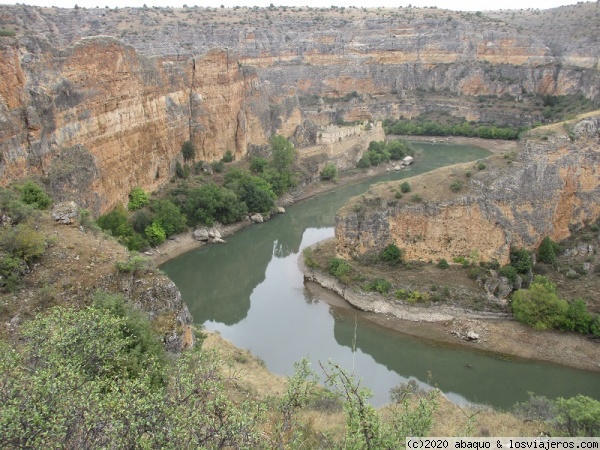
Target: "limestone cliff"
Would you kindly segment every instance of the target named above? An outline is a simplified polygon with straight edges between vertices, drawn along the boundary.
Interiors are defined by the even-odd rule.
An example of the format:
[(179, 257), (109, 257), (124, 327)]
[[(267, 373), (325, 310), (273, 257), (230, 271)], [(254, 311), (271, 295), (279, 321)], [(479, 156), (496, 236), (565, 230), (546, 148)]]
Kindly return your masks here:
[(140, 55), (131, 47), (109, 37), (87, 38), (64, 50), (56, 51), (33, 40), (28, 47), (18, 43), (4, 46), (0, 70), (5, 75), (0, 90), (4, 101), (0, 108), (0, 146), (3, 156), (0, 172), (4, 184), (29, 172), (47, 176), (59, 197), (70, 191), (85, 206), (97, 212), (105, 211), (119, 201), (126, 201), (127, 194), (137, 185), (152, 190), (169, 179), (174, 161), (178, 157), (183, 142), (190, 138), (198, 150), (198, 160), (219, 160), (228, 148), (240, 157), (246, 154), (249, 141), (259, 144), (266, 141), (269, 132), (259, 123), (267, 105), (253, 99), (261, 95), (256, 74), (228, 65), (226, 53), (216, 50), (200, 58), (173, 60), (167, 58), (149, 59)]
[[(534, 130), (520, 142), (518, 155), (496, 156), (486, 161), (477, 174), (477, 165), (469, 164), (440, 170), (410, 179), (413, 192), (398, 200), (393, 196), (396, 185), (387, 184), (374, 186), (367, 195), (353, 199), (337, 214), (335, 229), (338, 253), (345, 257), (380, 251), (391, 242), (405, 250), (407, 259), (433, 260), (448, 259), (463, 256), (487, 261), (495, 259), (504, 264), (508, 262), (510, 246), (536, 248), (546, 235), (558, 241), (568, 237), (571, 231), (600, 218), (600, 116), (595, 115), (566, 126), (574, 140), (569, 139), (565, 126), (557, 125)], [(452, 192), (453, 186), (461, 192)]]
[[(599, 47), (596, 42), (598, 24), (595, 4), (569, 6), (564, 17), (560, 8), (537, 17), (527, 12), (480, 15), (424, 8), (364, 9), (348, 8), (181, 8), (69, 9), (0, 5), (0, 28), (16, 32), (14, 37), (0, 37), (0, 184), (4, 184), (28, 174), (43, 175), (57, 196), (76, 198), (81, 205), (102, 213), (127, 197), (133, 186), (153, 189), (170, 178), (183, 141), (190, 139), (197, 148), (197, 160), (219, 160), (228, 149), (241, 159), (250, 149), (264, 145), (273, 132), (292, 138), (298, 148), (317, 144), (313, 129), (334, 122), (376, 120), (388, 117), (410, 117), (427, 111), (442, 111), (469, 119), (521, 125), (544, 119), (533, 99), (543, 95), (579, 94), (596, 102), (600, 99)], [(557, 40), (547, 27), (530, 25), (550, 19), (567, 39)], [(493, 96), (494, 102), (479, 102), (484, 95)]]

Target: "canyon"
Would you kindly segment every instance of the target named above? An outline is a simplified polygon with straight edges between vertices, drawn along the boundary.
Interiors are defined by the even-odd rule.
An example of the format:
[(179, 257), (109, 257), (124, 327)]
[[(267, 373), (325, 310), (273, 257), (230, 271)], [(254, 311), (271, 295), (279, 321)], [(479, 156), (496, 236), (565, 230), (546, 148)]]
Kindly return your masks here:
[(600, 216), (600, 206), (597, 201), (600, 191), (600, 116), (594, 114), (567, 125), (553, 125), (532, 130), (520, 140), (518, 151), (504, 156), (497, 155), (477, 164), (468, 164), (440, 170), (411, 179), (411, 193), (399, 200), (392, 185), (374, 185), (367, 194), (353, 199), (336, 216), (337, 253), (347, 258), (382, 251), (385, 246), (392, 243), (405, 250), (407, 260), (437, 261), (444, 258), (449, 261), (464, 258), (487, 262), (495, 260), (502, 264), (508, 264), (511, 247), (536, 249), (547, 235), (556, 241), (562, 241), (574, 231), (592, 223)]
[[(73, 200), (98, 215), (125, 201), (136, 185), (152, 191), (171, 179), (176, 161), (182, 161), (181, 146), (188, 139), (196, 147), (196, 161), (217, 161), (229, 150), (238, 160), (266, 149), (271, 134), (282, 134), (294, 142), (300, 153), (314, 154), (321, 135), (329, 125), (381, 120), (387, 117), (408, 118), (434, 110), (471, 120), (512, 125), (530, 124), (544, 119), (534, 99), (546, 95), (579, 95), (598, 103), (600, 92), (597, 4), (586, 3), (544, 11), (463, 13), (427, 8), (368, 9), (346, 8), (186, 8), (65, 9), (0, 5), (0, 28), (9, 32), (0, 38), (0, 182), (4, 185), (29, 175), (41, 176), (57, 200)], [(317, 166), (329, 158), (337, 162), (336, 152), (324, 147)]]

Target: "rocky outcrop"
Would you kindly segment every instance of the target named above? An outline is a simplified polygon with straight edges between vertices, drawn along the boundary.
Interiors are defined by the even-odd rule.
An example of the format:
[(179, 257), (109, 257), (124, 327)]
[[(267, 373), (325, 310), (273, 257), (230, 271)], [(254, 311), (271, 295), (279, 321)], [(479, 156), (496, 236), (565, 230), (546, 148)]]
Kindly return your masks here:
[[(484, 120), (521, 125), (543, 119), (532, 105), (531, 95), (579, 94), (597, 100), (600, 94), (599, 50), (588, 33), (575, 32), (581, 27), (594, 31), (593, 5), (583, 4), (571, 7), (583, 20), (562, 19), (561, 33), (571, 36), (568, 42), (559, 42), (543, 27), (524, 27), (505, 15), (499, 18), (430, 9), (404, 8), (377, 11), (333, 8), (327, 11), (310, 9), (190, 8), (69, 9), (0, 5), (0, 27), (17, 30), (16, 37), (0, 37), (0, 184), (5, 184), (24, 175), (37, 174), (48, 178), (52, 190), (99, 214), (125, 199), (135, 185), (151, 191), (170, 178), (183, 142), (190, 139), (196, 147), (196, 161), (217, 161), (229, 150), (240, 160), (251, 149), (266, 145), (270, 135), (277, 132), (291, 138), (298, 148), (319, 145), (318, 129), (334, 122), (367, 121), (387, 117), (410, 117), (427, 111), (442, 111), (472, 120)], [(503, 106), (477, 101), (476, 96), (503, 98)]]
[(390, 189), (386, 184), (373, 188), (368, 195), (351, 200), (336, 216), (337, 252), (344, 257), (380, 251), (391, 242), (404, 249), (406, 259), (434, 260), (444, 258), (450, 261), (457, 257), (467, 257), (484, 261), (497, 260), (502, 264), (508, 263), (510, 246), (536, 248), (546, 235), (559, 242), (569, 236), (572, 231), (600, 218), (600, 177), (600, 130), (597, 116), (585, 119), (571, 126), (573, 142), (561, 125), (534, 130), (521, 141), (515, 163), (498, 156), (490, 161), (490, 166), (468, 179), (466, 188), (458, 194), (451, 194), (450, 183), (459, 173), (463, 174), (472, 167), (444, 169), (411, 180), (412, 186), (425, 186), (419, 193), (425, 200), (421, 202), (407, 201), (401, 202), (388, 199)]

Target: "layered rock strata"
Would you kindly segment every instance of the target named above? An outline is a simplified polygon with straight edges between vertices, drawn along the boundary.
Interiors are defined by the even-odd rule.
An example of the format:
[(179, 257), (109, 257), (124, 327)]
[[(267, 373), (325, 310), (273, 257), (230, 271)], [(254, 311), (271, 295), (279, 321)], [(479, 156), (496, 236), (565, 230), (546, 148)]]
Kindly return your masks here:
[[(345, 257), (378, 252), (392, 242), (404, 250), (406, 259), (436, 261), (443, 258), (450, 261), (457, 257), (469, 257), (485, 261), (497, 260), (502, 264), (508, 263), (511, 246), (535, 249), (546, 235), (557, 241), (567, 238), (573, 230), (596, 220), (600, 214), (600, 116), (593, 116), (570, 126), (572, 141), (562, 126), (536, 129), (520, 142), (518, 154), (513, 162), (499, 157), (487, 168), (469, 178), (464, 178), (465, 173), (474, 169), (472, 164), (460, 168), (444, 169), (409, 180), (415, 188), (439, 186), (430, 196), (426, 188), (419, 190), (419, 197), (410, 197), (402, 202), (391, 199), (389, 185), (377, 185), (365, 196), (352, 199), (337, 215), (335, 229), (338, 253)], [(458, 177), (468, 184), (457, 195), (451, 192), (452, 182)]]

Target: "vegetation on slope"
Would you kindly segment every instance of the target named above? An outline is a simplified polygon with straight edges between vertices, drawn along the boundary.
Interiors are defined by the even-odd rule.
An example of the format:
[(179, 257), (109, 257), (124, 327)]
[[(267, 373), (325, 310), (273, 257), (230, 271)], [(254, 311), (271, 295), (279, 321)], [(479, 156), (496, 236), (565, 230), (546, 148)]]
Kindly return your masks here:
[[(99, 227), (109, 232), (131, 250), (141, 251), (152, 245), (158, 245), (170, 236), (200, 224), (210, 226), (216, 222), (227, 224), (242, 220), (250, 213), (270, 214), (275, 209), (277, 196), (283, 195), (296, 184), (296, 174), (293, 166), (295, 159), (295, 150), (292, 144), (282, 136), (274, 135), (271, 140), (271, 158), (254, 157), (250, 162), (250, 169), (228, 167), (225, 172), (226, 164), (233, 161), (233, 156), (230, 151), (222, 160), (211, 165), (198, 161), (192, 167), (185, 163), (176, 167), (176, 175), (172, 180), (174, 187), (167, 187), (158, 195), (152, 197), (139, 187), (132, 190), (128, 206), (129, 214), (123, 205), (118, 205), (111, 211), (99, 217), (97, 222)], [(192, 144), (186, 141), (181, 148), (185, 160), (192, 158), (195, 153)]]

